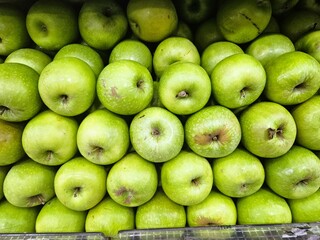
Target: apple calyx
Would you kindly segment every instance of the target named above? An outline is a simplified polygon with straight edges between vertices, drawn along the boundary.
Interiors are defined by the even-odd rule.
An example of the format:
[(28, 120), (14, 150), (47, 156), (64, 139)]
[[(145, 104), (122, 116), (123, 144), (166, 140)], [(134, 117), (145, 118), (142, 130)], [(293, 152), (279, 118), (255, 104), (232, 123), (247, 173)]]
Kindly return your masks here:
[(44, 196), (42, 194), (39, 194), (32, 196), (28, 198), (28, 201), (27, 206), (30, 207), (36, 206), (39, 205), (44, 205), (46, 202)]
[(157, 128), (152, 128), (151, 134), (154, 136), (159, 136), (160, 134), (160, 130)]
[(89, 153), (88, 151), (88, 155), (90, 155), (94, 154), (98, 156), (101, 156), (104, 151), (104, 149), (102, 147), (98, 146), (92, 146), (92, 149)]
[(303, 179), (299, 181), (295, 184), (295, 186), (299, 186), (303, 185), (304, 186), (308, 185), (308, 184), (311, 179), (307, 178), (305, 179)]
[(247, 94), (248, 89), (249, 88), (245, 87), (244, 88), (240, 90), (240, 98), (242, 99), (246, 97), (246, 92)]
[(39, 22), (39, 28), (41, 32), (47, 33), (48, 30), (46, 25), (45, 24), (41, 22), (40, 24)]
[(0, 116), (4, 114), (5, 112), (10, 110), (8, 107), (4, 106), (0, 106)]
[(176, 98), (185, 98), (189, 97), (189, 93), (185, 90), (183, 90), (179, 92), (176, 96)]
[(191, 181), (192, 185), (197, 186), (200, 184), (200, 177), (195, 177), (197, 178), (193, 178)]
[(68, 103), (69, 97), (66, 95), (64, 94), (60, 96), (61, 101), (64, 105)]
[(194, 137), (196, 143), (200, 145), (205, 145), (209, 144), (213, 142), (222, 141), (222, 143), (225, 137), (225, 133), (224, 135), (222, 131), (220, 131), (216, 133), (209, 133), (200, 135), (196, 135), (195, 138)]
[(51, 150), (47, 150), (46, 153), (46, 157), (47, 155), (46, 159), (49, 163), (51, 159), (52, 161), (54, 154), (55, 153)]
[(81, 187), (76, 187), (74, 188), (73, 197), (76, 198), (79, 196), (79, 195), (81, 191)]
[(115, 192), (116, 196), (122, 196), (126, 197), (124, 199), (124, 204), (125, 204), (129, 205), (131, 202), (134, 195), (135, 191), (131, 189), (127, 189), (126, 187), (122, 187), (120, 188), (116, 191)]
[(222, 221), (221, 220), (221, 224), (219, 220), (214, 222), (210, 219), (206, 217), (202, 216), (199, 216), (197, 223), (200, 225), (198, 226), (210, 226), (221, 225)]
[(268, 136), (269, 140), (274, 139), (272, 138), (278, 137), (283, 138), (283, 126), (280, 126), (278, 129), (270, 128), (267, 129), (268, 133)]

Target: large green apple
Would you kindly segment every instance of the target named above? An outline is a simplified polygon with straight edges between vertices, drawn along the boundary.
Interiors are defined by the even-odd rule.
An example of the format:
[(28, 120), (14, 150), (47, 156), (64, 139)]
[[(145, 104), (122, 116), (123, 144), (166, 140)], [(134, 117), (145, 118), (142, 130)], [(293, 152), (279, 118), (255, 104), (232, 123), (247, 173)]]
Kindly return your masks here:
[(158, 183), (158, 174), (154, 163), (148, 161), (143, 158), (135, 152), (131, 152), (126, 155), (112, 166), (108, 174), (107, 181), (107, 190), (110, 197), (116, 202), (124, 206), (132, 207), (136, 207), (145, 203), (151, 199), (155, 193), (157, 189)]
[(161, 185), (166, 195), (173, 201), (181, 205), (188, 206), (200, 203), (208, 196), (212, 188), (213, 184), (213, 175), (211, 166), (209, 162), (206, 158), (200, 156), (195, 153), (190, 151), (182, 150), (176, 157), (167, 162), (163, 163), (161, 170)]
[(89, 1), (84, 1), (81, 7), (78, 18), (79, 28), (80, 33), (83, 40), (90, 46), (96, 49), (103, 50), (108, 50), (113, 48), (120, 40), (124, 38), (127, 32), (128, 28), (128, 22), (125, 10), (118, 1), (114, 0), (93, 0)]
[(294, 44), (297, 51), (301, 51), (306, 53), (312, 56), (319, 62), (320, 62), (320, 51), (319, 47), (320, 43), (320, 30), (314, 30), (303, 35), (298, 39), (297, 40)]
[(188, 146), (196, 153), (204, 157), (213, 158), (223, 157), (233, 152), (239, 145), (241, 138), (241, 129), (240, 124), (235, 114), (228, 108), (218, 105), (214, 105), (203, 108), (186, 119), (185, 128), (185, 140)]
[(10, 169), (5, 178), (3, 185), (3, 190), (5, 198), (12, 204), (18, 207), (30, 207), (42, 205), (46, 203), (49, 200), (54, 197), (55, 193), (54, 188), (54, 180), (56, 171), (55, 167), (43, 165), (32, 160), (33, 159), (26, 158), (14, 164)]
[(43, 105), (43, 104), (38, 91), (38, 86), (39, 74), (33, 69), (23, 64), (17, 63), (2, 63), (0, 66), (0, 119), (7, 121), (16, 122), (20, 122), (25, 121), (30, 119), (34, 116), (39, 112)]
[(55, 233), (62, 232), (66, 233), (75, 232), (85, 232), (85, 223), (87, 211), (76, 211), (69, 208), (62, 204), (56, 196), (50, 200), (43, 206), (38, 214), (35, 225), (35, 232), (38, 233), (50, 233), (48, 232)]
[(0, 200), (2, 200), (4, 196), (3, 189), (3, 183), (6, 176), (11, 167), (12, 166), (0, 166)]
[(267, 159), (263, 162), (265, 170), (265, 182), (274, 192), (283, 197), (289, 199), (299, 199), (307, 197), (316, 192), (320, 186), (320, 160), (315, 153), (308, 149), (298, 145), (294, 145), (286, 154), (276, 158)]
[(144, 204), (137, 207), (135, 215), (135, 221), (136, 229), (172, 228), (186, 227), (186, 212), (184, 206), (178, 204), (173, 201), (165, 194), (161, 188), (159, 188), (155, 194), (149, 201)]
[(289, 151), (295, 141), (297, 130), (295, 122), (289, 111), (283, 106), (275, 102), (261, 101), (251, 105), (242, 111), (239, 117), (239, 121), (241, 126), (242, 135), (241, 142), (244, 147), (249, 151), (259, 157), (268, 158), (272, 158), (280, 156)]
[(121, 117), (104, 108), (102, 109), (98, 109), (88, 114), (81, 122), (77, 134), (77, 145), (80, 152), (86, 159), (96, 164), (103, 165), (112, 164), (121, 159), (126, 154), (130, 144), (129, 133), (129, 128), (127, 122)]

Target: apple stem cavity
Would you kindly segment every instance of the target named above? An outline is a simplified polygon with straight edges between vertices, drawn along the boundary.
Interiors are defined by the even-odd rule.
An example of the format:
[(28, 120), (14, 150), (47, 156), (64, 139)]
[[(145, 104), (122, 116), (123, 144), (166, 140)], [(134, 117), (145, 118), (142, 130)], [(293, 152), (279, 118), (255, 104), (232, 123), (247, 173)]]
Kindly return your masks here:
[(268, 136), (269, 140), (270, 140), (277, 136), (280, 137), (282, 137), (283, 133), (283, 128), (281, 127), (277, 128), (279, 129), (268, 128)]
[(76, 198), (78, 197), (81, 190), (81, 187), (75, 187), (74, 190), (73, 197)]
[(195, 177), (197, 178), (193, 178), (191, 181), (192, 185), (197, 186), (200, 184), (200, 177)]
[(39, 195), (32, 196), (29, 198), (29, 202), (28, 202), (27, 206), (30, 207), (36, 206), (42, 204), (40, 205), (44, 205), (46, 201), (45, 200), (44, 196), (41, 194), (37, 194)]
[(187, 98), (189, 95), (187, 91), (185, 90), (183, 90), (179, 92), (176, 96), (176, 98)]
[(46, 153), (47, 157), (47, 159), (46, 157), (47, 161), (48, 161), (52, 160), (54, 153), (52, 150), (48, 150), (46, 151), (47, 155)]
[(212, 143), (210, 142), (214, 142), (219, 141), (220, 137), (219, 134), (209, 133), (210, 134), (196, 135), (195, 138), (195, 142), (200, 145), (206, 145)]
[(139, 88), (142, 89), (144, 84), (144, 80), (140, 79), (137, 83), (136, 85), (138, 89)]
[(66, 95), (61, 95), (60, 98), (63, 104), (67, 104), (68, 102), (68, 96)]
[(0, 106), (0, 115), (3, 115), (5, 112), (10, 110), (8, 107), (4, 106)]

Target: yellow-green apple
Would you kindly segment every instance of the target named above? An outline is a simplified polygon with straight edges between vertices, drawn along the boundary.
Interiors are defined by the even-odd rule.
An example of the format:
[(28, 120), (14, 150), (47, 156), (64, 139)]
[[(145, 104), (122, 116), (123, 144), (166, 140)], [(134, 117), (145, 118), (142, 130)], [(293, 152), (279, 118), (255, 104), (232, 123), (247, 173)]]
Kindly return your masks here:
[(261, 34), (267, 26), (269, 22), (272, 15), (272, 8), (270, 0), (263, 0), (259, 1), (253, 0), (246, 0), (242, 1), (234, 0), (230, 0), (228, 1), (221, 1), (218, 7), (216, 15), (217, 24), (222, 34), (226, 40), (236, 43), (241, 44), (246, 43), (251, 41)]
[(237, 222), (242, 225), (251, 224), (284, 224), (292, 222), (292, 214), (286, 199), (278, 195), (269, 189), (270, 188), (263, 187), (256, 192), (248, 196), (236, 199), (237, 216), (238, 218)]
[(79, 211), (73, 210), (67, 207), (61, 203), (57, 197), (54, 197), (46, 203), (41, 209), (36, 219), (35, 226), (35, 233), (58, 233), (85, 232), (85, 223), (87, 211)]
[(25, 154), (25, 152), (22, 145), (22, 135), (24, 130), (25, 124), (23, 123), (17, 122), (19, 123), (6, 121), (4, 120), (0, 120), (0, 146), (1, 144), (0, 153), (0, 166), (6, 166), (14, 163), (20, 160)]
[(0, 66), (0, 89), (1, 87), (0, 96), (0, 119), (7, 121), (14, 122), (20, 122), (25, 121), (30, 119), (38, 113), (42, 109), (43, 104), (38, 91), (38, 86), (39, 74), (33, 69), (23, 64), (17, 63), (2, 63)]
[(78, 122), (73, 118), (60, 115), (50, 110), (44, 110), (35, 116), (27, 122), (22, 135), (22, 145), (25, 152), (31, 159), (41, 164), (53, 166), (57, 166), (62, 164), (71, 159), (78, 151), (76, 138), (77, 139)]
[(282, 105), (295, 105), (304, 102), (315, 94), (318, 90), (320, 86), (319, 76), (320, 74), (320, 63), (315, 58), (308, 54), (300, 51), (294, 51), (285, 53), (277, 57), (265, 65), (265, 69), (267, 77), (264, 93), (265, 97), (271, 101), (276, 102)]
[(176, 28), (178, 23), (178, 16), (174, 5), (171, 0), (164, 0), (160, 1), (156, 0), (129, 0), (126, 9), (127, 17), (131, 31), (140, 39), (147, 42), (157, 42), (161, 41), (171, 35)]
[(49, 63), (40, 74), (38, 87), (41, 98), (46, 106), (53, 111), (64, 116), (76, 116), (86, 111), (92, 104), (96, 95), (96, 78), (94, 73), (90, 66), (85, 62), (75, 57), (66, 57), (57, 59)]
[(126, 13), (124, 8), (118, 1), (114, 0), (109, 0), (105, 1), (101, 0), (93, 0), (89, 1), (84, 1), (79, 12), (78, 21), (80, 34), (82, 38), (87, 44), (95, 49), (104, 50), (109, 50), (113, 48), (120, 40), (124, 38), (127, 33), (128, 29), (128, 21), (126, 17)]
[(52, 0), (36, 0), (31, 6), (28, 10), (26, 17), (26, 25), (28, 33), (31, 38), (35, 44), (44, 49), (52, 51), (56, 51), (65, 45), (77, 41), (79, 37), (78, 20), (78, 15), (77, 11), (72, 4), (65, 1), (59, 2)]
[(320, 43), (320, 30), (314, 30), (316, 31), (312, 31), (301, 36), (294, 44), (297, 51), (301, 51), (306, 53), (312, 56), (319, 62), (320, 62), (320, 51), (319, 47)]
[(114, 164), (109, 171), (107, 179), (107, 191), (110, 197), (116, 202), (124, 206), (132, 207), (136, 207), (145, 203), (151, 199), (155, 193), (157, 189), (158, 183), (158, 174), (154, 163), (146, 160), (139, 155), (135, 152), (130, 152), (121, 159)]
[(265, 177), (265, 173), (263, 165), (260, 160), (260, 159), (245, 149), (241, 148), (237, 148), (230, 154), (224, 157), (213, 159), (212, 163), (213, 173), (213, 181), (216, 188), (223, 194), (234, 198), (238, 198), (247, 196), (252, 194), (260, 189), (264, 183)]
[(272, 14), (275, 16), (280, 16), (280, 19), (282, 14), (282, 16), (286, 13), (292, 9), (298, 4), (299, 0), (270, 0), (272, 8)]
[(195, 64), (200, 65), (200, 55), (196, 47), (193, 42), (188, 39), (183, 37), (178, 37), (172, 36), (165, 39), (158, 44), (154, 52), (153, 57), (153, 66), (155, 74), (158, 79), (162, 76), (163, 72), (172, 64), (178, 62), (190, 62)]
[(30, 38), (26, 26), (26, 13), (21, 9), (17, 7), (9, 1), (9, 2), (4, 1), (0, 3), (0, 40), (1, 38), (0, 47), (0, 56), (7, 56), (16, 50), (27, 47), (31, 43)]
[(54, 180), (56, 172), (55, 167), (43, 165), (32, 160), (33, 159), (25, 158), (20, 161), (15, 163), (10, 169), (7, 174), (4, 180), (3, 186), (3, 190), (5, 198), (12, 204), (18, 207), (30, 207), (42, 205), (55, 196), (54, 185)]
[(228, 155), (234, 151), (239, 145), (241, 138), (241, 129), (240, 124), (235, 114), (228, 108), (218, 105), (214, 105), (205, 107), (190, 116), (185, 123), (185, 141), (189, 148), (197, 154), (204, 157), (213, 158), (223, 157)]
[(7, 165), (9, 166), (0, 166), (0, 200), (2, 200), (4, 196), (3, 189), (3, 183), (6, 176), (11, 167), (12, 166)]
[(213, 184), (213, 175), (211, 165), (207, 159), (191, 151), (182, 150), (178, 155), (169, 161), (163, 163), (161, 170), (161, 185), (166, 195), (173, 201), (181, 205), (186, 206), (197, 204), (203, 201), (209, 194), (212, 188)]
[(180, 205), (173, 201), (165, 194), (161, 188), (158, 189), (154, 196), (147, 202), (142, 205), (138, 206), (135, 213), (135, 223), (136, 229), (144, 229), (167, 228), (181, 228), (186, 226), (186, 212), (184, 206)]
[(256, 101), (262, 95), (266, 82), (266, 73), (262, 64), (254, 57), (245, 53), (237, 53), (229, 56), (219, 61), (212, 71), (210, 76), (212, 85), (212, 94), (217, 103), (230, 109), (235, 109), (247, 106)]
[(197, 204), (189, 206), (188, 205), (186, 209), (188, 226), (192, 227), (196, 227), (217, 225), (221, 226), (222, 225), (235, 225), (237, 222), (237, 212), (235, 204), (232, 198), (223, 194), (217, 190), (213, 189), (207, 197), (201, 202)]
[(127, 122), (121, 117), (104, 108), (105, 109), (98, 109), (86, 115), (80, 124), (77, 134), (77, 145), (80, 153), (88, 160), (96, 164), (103, 165), (107, 165), (112, 164), (121, 159), (126, 154), (130, 144), (129, 135), (129, 128)]
[(56, 175), (54, 181), (54, 188), (56, 195), (62, 204), (69, 208), (73, 210), (80, 211), (85, 211), (90, 209), (98, 204), (102, 200), (106, 193), (106, 182), (107, 174), (106, 169), (102, 166), (93, 163), (83, 157), (75, 157), (65, 163), (57, 170)]
[(170, 35), (172, 36), (181, 37), (189, 39), (191, 41), (195, 40), (194, 39), (194, 35), (193, 30), (191, 26), (185, 22), (181, 20), (179, 20), (178, 23), (176, 30)]
[(2, 234), (9, 233), (20, 234), (31, 233), (35, 233), (35, 225), (37, 216), (40, 210), (39, 206), (31, 207), (18, 207), (12, 204), (5, 199), (0, 200), (0, 231)]
[(135, 211), (133, 207), (129, 207), (121, 205), (116, 202), (108, 196), (107, 196), (102, 200), (94, 207), (89, 210), (86, 218), (85, 225), (85, 232), (101, 232), (106, 236), (114, 238), (118, 237), (118, 232), (122, 230), (131, 230), (135, 228)]
[(275, 158), (267, 159), (263, 162), (265, 170), (265, 182), (274, 192), (283, 197), (289, 199), (299, 199), (307, 197), (316, 192), (320, 186), (320, 160), (315, 153), (308, 149), (298, 145), (294, 145), (288, 152), (281, 156)]
[(130, 141), (135, 151), (146, 160), (153, 162), (164, 162), (173, 158), (178, 155), (182, 148), (184, 143), (184, 131), (183, 124), (177, 116), (166, 109), (161, 107), (148, 107), (135, 115), (130, 124)]
[(190, 62), (185, 62), (181, 61), (170, 65), (164, 72), (159, 80), (159, 84), (158, 89), (159, 99), (163, 106), (173, 113), (179, 115), (188, 115), (196, 112), (204, 107), (208, 102), (211, 95), (211, 81), (209, 76), (205, 70), (198, 64)]
[(248, 151), (259, 157), (268, 158), (273, 158), (278, 157), (286, 153), (294, 144), (297, 132), (296, 124), (290, 112), (283, 106), (275, 102), (261, 101), (251, 105), (242, 111), (239, 118), (242, 134), (241, 143)]
[(132, 115), (136, 114), (147, 107), (150, 103), (153, 97), (153, 79), (149, 70), (143, 65), (135, 61), (124, 59), (108, 64), (101, 72), (97, 80), (97, 96), (104, 107), (113, 112), (122, 115)]

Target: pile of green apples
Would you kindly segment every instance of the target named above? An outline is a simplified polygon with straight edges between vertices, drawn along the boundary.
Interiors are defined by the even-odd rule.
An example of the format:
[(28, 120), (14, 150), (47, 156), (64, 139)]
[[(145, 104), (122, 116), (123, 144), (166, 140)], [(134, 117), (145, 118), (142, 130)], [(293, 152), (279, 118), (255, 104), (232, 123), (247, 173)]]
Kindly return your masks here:
[(115, 238), (121, 230), (196, 227), (214, 225), (276, 224), (320, 221), (320, 4), (315, 0), (122, 0), (59, 1), (51, 0), (16, 1), (0, 2), (0, 233), (99, 232)]

